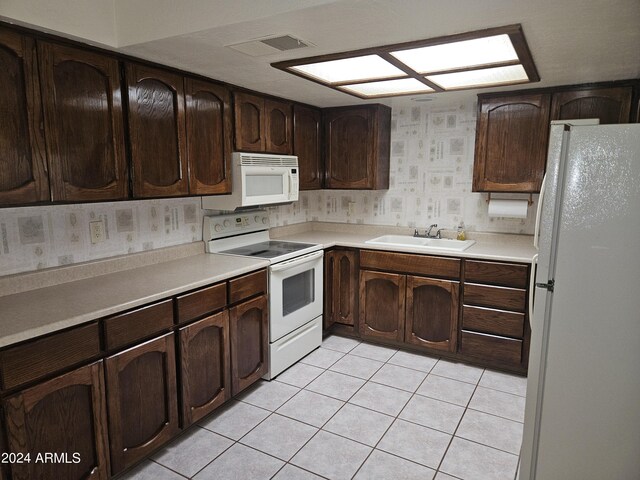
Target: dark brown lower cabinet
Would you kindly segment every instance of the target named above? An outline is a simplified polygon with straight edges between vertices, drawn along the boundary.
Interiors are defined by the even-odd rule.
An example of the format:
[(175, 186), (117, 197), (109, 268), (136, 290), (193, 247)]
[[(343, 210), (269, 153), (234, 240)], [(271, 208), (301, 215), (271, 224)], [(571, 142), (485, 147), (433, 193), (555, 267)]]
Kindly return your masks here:
[(458, 302), (459, 282), (455, 281), (443, 280), (412, 276), (407, 276), (405, 339), (406, 343), (452, 352), (456, 351), (458, 320)]
[(178, 418), (174, 334), (170, 333), (119, 353), (105, 359), (107, 398), (109, 410), (109, 431), (112, 472), (116, 474), (139, 460), (175, 435), (179, 431)]
[(179, 330), (181, 385), (182, 413), (182, 426), (186, 427), (212, 411), (231, 397), (230, 371), (229, 320), (228, 310), (221, 312), (198, 321)]
[(405, 313), (405, 294), (406, 276), (399, 274), (361, 270), (360, 275), (360, 281), (359, 303), (360, 307), (359, 320), (359, 328), (360, 334), (363, 338), (380, 339), (402, 341), (404, 337)]
[(357, 257), (356, 251), (350, 250), (336, 249), (325, 253), (325, 276), (324, 280), (325, 292), (324, 323), (324, 329), (330, 328), (336, 323), (347, 327), (348, 331), (355, 331), (357, 327), (358, 272), (356, 263)]
[(268, 319), (268, 305), (267, 296), (263, 295), (238, 305), (230, 309), (231, 362), (232, 370), (232, 395), (237, 394), (258, 380), (268, 372), (269, 326)]
[[(30, 453), (30, 463), (12, 463), (12, 480), (73, 480), (77, 479), (106, 480), (109, 476), (107, 445), (105, 389), (102, 361), (80, 368), (20, 392), (6, 399), (4, 405), (8, 451), (15, 453)], [(44, 454), (56, 454), (55, 458), (45, 458)], [(37, 455), (42, 455), (45, 461), (37, 461)]]

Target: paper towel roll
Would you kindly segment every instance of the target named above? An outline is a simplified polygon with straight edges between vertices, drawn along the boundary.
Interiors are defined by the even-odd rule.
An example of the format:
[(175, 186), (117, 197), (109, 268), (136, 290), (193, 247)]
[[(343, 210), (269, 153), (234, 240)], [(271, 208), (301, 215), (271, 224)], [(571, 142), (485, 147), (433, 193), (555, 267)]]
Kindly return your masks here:
[(527, 218), (528, 206), (528, 200), (492, 199), (489, 201), (488, 212), (489, 217), (500, 217), (523, 218)]

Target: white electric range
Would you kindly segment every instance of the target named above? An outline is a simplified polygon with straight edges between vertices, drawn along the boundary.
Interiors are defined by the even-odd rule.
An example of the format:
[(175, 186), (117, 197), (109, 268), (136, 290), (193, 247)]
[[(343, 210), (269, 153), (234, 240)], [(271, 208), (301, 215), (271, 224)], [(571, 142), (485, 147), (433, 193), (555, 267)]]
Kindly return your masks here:
[(322, 245), (274, 240), (269, 237), (269, 218), (265, 210), (247, 212), (208, 216), (204, 216), (203, 237), (206, 243), (206, 251), (212, 253), (268, 259), (271, 264), (269, 268), (269, 319), (270, 325), (269, 338), (270, 344), (269, 348), (270, 366), (266, 379), (272, 379), (280, 373), (319, 346), (322, 340), (323, 289), (323, 254)]

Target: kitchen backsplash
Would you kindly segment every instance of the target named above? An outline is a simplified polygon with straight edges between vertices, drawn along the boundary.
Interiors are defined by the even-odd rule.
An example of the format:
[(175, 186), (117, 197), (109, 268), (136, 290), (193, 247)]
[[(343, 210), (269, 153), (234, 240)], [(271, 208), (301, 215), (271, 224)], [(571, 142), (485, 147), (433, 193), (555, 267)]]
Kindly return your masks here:
[(472, 193), (472, 186), (476, 115), (476, 102), (470, 102), (442, 107), (427, 105), (394, 105), (392, 110), (390, 184), (389, 191), (374, 191), (328, 190), (301, 192), (299, 203), (269, 208), (271, 225), (280, 226), (314, 220), (336, 222), (415, 227), (423, 228), (434, 223), (446, 228), (454, 228), (463, 220), (468, 230), (487, 232), (533, 234), (537, 195), (534, 195), (534, 205), (529, 206), (527, 219), (488, 218), (487, 194)]
[[(199, 198), (188, 198), (152, 200), (12, 208), (0, 209), (0, 275), (5, 275), (137, 252), (202, 240), (202, 212)], [(104, 226), (104, 242), (92, 244), (90, 240), (90, 222), (102, 220)]]
[[(428, 105), (394, 106), (392, 116), (390, 189), (386, 191), (351, 191), (321, 190), (300, 193), (300, 201), (293, 204), (269, 209), (271, 226), (280, 226), (314, 220), (321, 221), (416, 227), (423, 228), (434, 222), (445, 228), (454, 228), (463, 219), (469, 231), (532, 234), (535, 217), (535, 204), (530, 208), (527, 220), (488, 218), (486, 195), (471, 192), (475, 134), (475, 103), (471, 102), (441, 107)], [(199, 198), (168, 199), (29, 207), (0, 209), (0, 275), (4, 275), (75, 263), (202, 240), (202, 212)], [(105, 241), (91, 244), (89, 222), (102, 220), (105, 227)]]

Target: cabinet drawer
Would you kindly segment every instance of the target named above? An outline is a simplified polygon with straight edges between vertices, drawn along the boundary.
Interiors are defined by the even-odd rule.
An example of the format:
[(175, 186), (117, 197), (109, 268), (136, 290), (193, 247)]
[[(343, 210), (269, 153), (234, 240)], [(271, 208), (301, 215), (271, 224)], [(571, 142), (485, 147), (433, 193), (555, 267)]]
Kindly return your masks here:
[(412, 273), (430, 276), (452, 278), (458, 279), (460, 275), (460, 259), (421, 255), (405, 254), (377, 251), (364, 250), (360, 252), (360, 264), (361, 268), (377, 269), (389, 271), (395, 271), (403, 273)]
[(471, 282), (492, 284), (520, 288), (526, 288), (528, 283), (528, 266), (524, 264), (516, 264), (489, 262), (470, 260), (465, 260), (465, 280)]
[(6, 349), (0, 353), (0, 377), (3, 389), (9, 389), (51, 374), (63, 369), (97, 357), (101, 353), (98, 322), (90, 324), (59, 333)]
[(229, 303), (232, 304), (236, 303), (253, 296), (267, 292), (267, 274), (266, 270), (261, 270), (229, 281)]
[(488, 307), (492, 307), (500, 309), (520, 311), (524, 312), (526, 304), (526, 291), (522, 289), (518, 289), (506, 287), (489, 286), (476, 284), (464, 283), (464, 304)]
[(139, 340), (152, 336), (152, 335), (168, 329), (173, 325), (173, 304), (171, 300), (167, 300), (161, 302), (108, 318), (103, 321), (105, 338), (105, 345), (108, 350), (120, 348)]
[(474, 306), (464, 305), (463, 310), (463, 318), (462, 325), (465, 330), (474, 330), (487, 333), (522, 338), (524, 331), (524, 313), (520, 313)]
[(176, 297), (177, 307), (177, 319), (178, 323), (183, 323), (203, 316), (226, 307), (226, 283), (222, 282), (212, 286)]
[(461, 336), (461, 346), (460, 351), (462, 354), (503, 363), (520, 365), (522, 357), (522, 340), (513, 339), (485, 334), (470, 332), (463, 330)]

